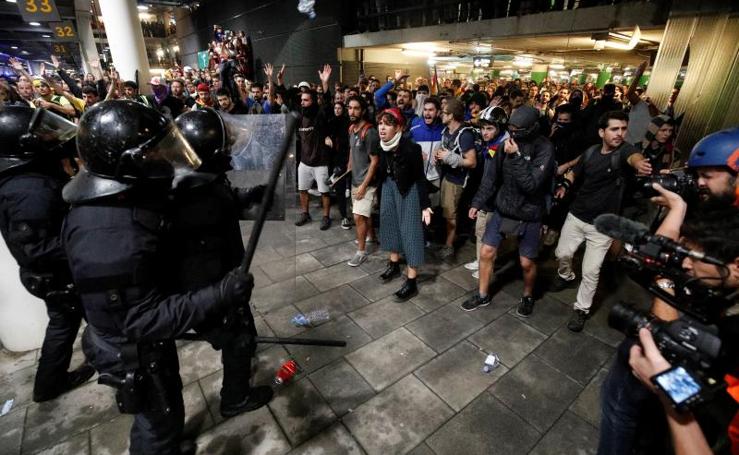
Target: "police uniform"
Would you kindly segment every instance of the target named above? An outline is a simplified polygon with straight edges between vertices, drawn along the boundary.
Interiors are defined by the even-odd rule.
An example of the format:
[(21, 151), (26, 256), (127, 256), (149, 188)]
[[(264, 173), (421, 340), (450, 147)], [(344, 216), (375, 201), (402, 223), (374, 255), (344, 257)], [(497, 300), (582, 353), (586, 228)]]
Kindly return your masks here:
[(156, 111), (131, 101), (107, 101), (90, 108), (81, 120), (77, 142), (79, 154), (87, 166), (64, 189), (64, 198), (72, 204), (62, 234), (72, 274), (88, 318), (88, 328), (83, 339), (83, 348), (101, 374), (100, 382), (117, 388), (116, 400), (121, 412), (135, 414), (130, 437), (130, 454), (179, 454), (184, 420), (184, 411), (175, 342), (175, 338), (189, 330), (223, 314), (235, 301), (248, 300), (252, 285), (250, 276), (230, 273), (220, 282), (193, 292), (174, 294), (167, 291), (168, 269), (173, 259), (166, 254), (165, 241), (170, 224), (167, 214), (168, 193), (174, 173), (173, 160), (197, 167), (197, 158), (172, 124)]
[[(33, 124), (44, 120), (39, 117), (66, 122), (53, 113), (42, 112), (23, 106), (6, 107), (0, 114), (2, 127), (0, 166), (0, 231), (11, 253), (20, 266), (20, 279), (30, 293), (45, 301), (49, 318), (34, 384), (33, 399), (38, 402), (49, 400), (89, 379), (95, 373), (91, 367), (85, 366), (68, 374), (74, 343), (82, 318), (81, 306), (73, 289), (71, 277), (59, 235), (67, 207), (61, 197), (62, 187), (69, 177), (61, 170), (60, 155), (54, 143), (44, 145), (39, 141), (31, 141)], [(69, 123), (68, 128), (73, 129), (74, 125)]]

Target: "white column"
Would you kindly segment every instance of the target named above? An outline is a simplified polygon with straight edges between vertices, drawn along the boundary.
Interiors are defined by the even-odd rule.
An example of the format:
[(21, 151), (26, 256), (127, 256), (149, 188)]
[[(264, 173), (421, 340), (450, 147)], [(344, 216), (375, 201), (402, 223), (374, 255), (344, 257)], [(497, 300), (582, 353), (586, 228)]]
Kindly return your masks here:
[(91, 21), (90, 4), (89, 0), (75, 0), (74, 4), (77, 28), (77, 32), (80, 40), (80, 48), (82, 59), (82, 64), (85, 71), (94, 74), (97, 80), (102, 78), (102, 74), (99, 56), (97, 48), (95, 44)]
[(148, 83), (150, 79), (150, 70), (141, 26), (138, 15), (136, 0), (98, 0), (114, 65), (123, 80), (135, 80), (136, 69), (139, 73), (138, 83), (141, 93), (152, 93)]

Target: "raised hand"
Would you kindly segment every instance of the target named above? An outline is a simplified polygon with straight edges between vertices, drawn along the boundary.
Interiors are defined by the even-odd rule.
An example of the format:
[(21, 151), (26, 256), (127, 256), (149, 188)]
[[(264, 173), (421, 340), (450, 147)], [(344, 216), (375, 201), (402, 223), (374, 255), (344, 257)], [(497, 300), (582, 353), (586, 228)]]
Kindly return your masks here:
[(285, 64), (283, 63), (278, 73), (277, 74), (277, 79), (278, 81), (282, 81), (284, 77), (285, 71)]
[(264, 65), (264, 69), (263, 69), (265, 74), (268, 78), (270, 80), (272, 79), (273, 71), (274, 69), (272, 64), (271, 63), (267, 63)]
[(330, 77), (332, 70), (330, 65), (329, 64), (325, 64), (323, 68), (323, 70), (318, 70), (319, 77), (322, 83), (327, 83)]
[(60, 62), (57, 56), (53, 54), (50, 56), (52, 63), (52, 64), (55, 68), (59, 68), (60, 66)]
[(14, 70), (23, 70), (23, 64), (17, 59), (13, 57), (10, 57), (9, 59), (9, 63), (10, 63)]

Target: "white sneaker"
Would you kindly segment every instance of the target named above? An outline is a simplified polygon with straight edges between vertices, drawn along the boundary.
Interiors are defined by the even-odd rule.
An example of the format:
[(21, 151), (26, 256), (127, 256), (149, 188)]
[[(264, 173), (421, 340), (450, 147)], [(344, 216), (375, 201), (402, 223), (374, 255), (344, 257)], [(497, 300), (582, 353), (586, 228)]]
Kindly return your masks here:
[(472, 273), (472, 277), (475, 279), (479, 279), (479, 270), (477, 270)]
[[(365, 239), (365, 243), (368, 244), (373, 244), (377, 243), (377, 240), (369, 237), (366, 237)], [(358, 245), (358, 241), (356, 238), (354, 241), (355, 246), (356, 245)]]
[(356, 252), (354, 256), (347, 264), (348, 265), (352, 267), (357, 267), (366, 261), (368, 255), (365, 253)]
[(476, 260), (465, 264), (464, 263), (464, 268), (471, 271), (475, 271), (479, 270), (479, 262)]

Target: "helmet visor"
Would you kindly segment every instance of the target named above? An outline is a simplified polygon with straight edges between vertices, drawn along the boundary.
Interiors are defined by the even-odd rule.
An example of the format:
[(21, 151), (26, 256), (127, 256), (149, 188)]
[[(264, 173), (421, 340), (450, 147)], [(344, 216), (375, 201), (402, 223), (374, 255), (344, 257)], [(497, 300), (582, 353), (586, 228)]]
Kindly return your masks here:
[(183, 136), (178, 128), (171, 126), (165, 136), (150, 147), (145, 148), (144, 153), (144, 165), (148, 162), (153, 162), (166, 161), (174, 168), (175, 176), (192, 172), (202, 164), (200, 159), (187, 141)]
[(77, 132), (77, 125), (62, 117), (45, 109), (37, 109), (29, 129), (29, 133), (48, 149), (51, 149), (68, 141), (76, 136)]

